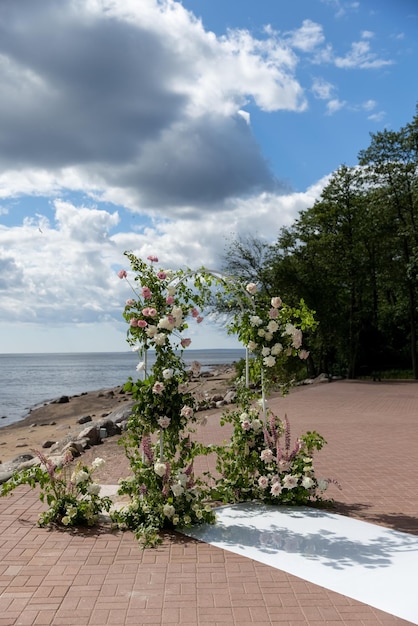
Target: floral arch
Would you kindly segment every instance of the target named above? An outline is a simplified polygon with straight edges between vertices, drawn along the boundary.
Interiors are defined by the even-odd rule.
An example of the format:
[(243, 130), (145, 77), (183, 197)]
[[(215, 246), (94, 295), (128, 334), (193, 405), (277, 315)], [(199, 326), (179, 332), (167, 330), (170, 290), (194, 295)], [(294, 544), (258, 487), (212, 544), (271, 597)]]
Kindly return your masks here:
[[(130, 505), (116, 516), (119, 525), (132, 529), (144, 544), (157, 542), (159, 530), (215, 521), (213, 502), (230, 502), (254, 499), (277, 503), (306, 503), (319, 498), (328, 482), (315, 479), (312, 453), (326, 442), (317, 432), (307, 433), (291, 445), (288, 418), (280, 419), (268, 411), (266, 399), (270, 386), (276, 384), (286, 360), (293, 357), (306, 358), (308, 353), (302, 348), (302, 331), (315, 325), (312, 314), (302, 302), (297, 309), (286, 306), (279, 297), (266, 298), (255, 283), (244, 284), (215, 270), (170, 270), (158, 268), (158, 258), (150, 255), (145, 262), (131, 253), (125, 253), (130, 262), (133, 278), (123, 269), (117, 275), (128, 282), (134, 297), (127, 299), (123, 315), (129, 326), (126, 340), (140, 355), (138, 380), (129, 379), (124, 388), (133, 395), (134, 404), (126, 433), (122, 439), (132, 471), (132, 477), (121, 481), (119, 493), (130, 495)], [(223, 415), (220, 423), (230, 422), (234, 427), (229, 445), (205, 446), (192, 436), (206, 421), (196, 409), (195, 400), (188, 387), (188, 377), (182, 355), (191, 342), (186, 335), (190, 322), (199, 324), (214, 289), (216, 298), (225, 293), (240, 306), (228, 327), (229, 333), (235, 333), (247, 351), (245, 378), (237, 381), (237, 407)], [(194, 471), (195, 457), (215, 452), (217, 456), (215, 488), (213, 477), (197, 476)], [(260, 378), (258, 397), (249, 388), (249, 352), (252, 352), (251, 365)], [(156, 352), (152, 368), (148, 368), (147, 351), (151, 348)]]

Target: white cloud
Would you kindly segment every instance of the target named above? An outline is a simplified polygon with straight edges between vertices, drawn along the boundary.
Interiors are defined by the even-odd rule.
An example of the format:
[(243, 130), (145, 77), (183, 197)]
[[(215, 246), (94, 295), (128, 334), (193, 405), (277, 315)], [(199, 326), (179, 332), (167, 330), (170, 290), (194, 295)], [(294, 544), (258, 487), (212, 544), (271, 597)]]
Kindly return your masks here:
[(368, 111), (370, 111), (377, 107), (377, 102), (374, 100), (370, 99), (366, 101), (361, 105), (363, 110)]
[(368, 119), (374, 122), (380, 122), (385, 118), (386, 114), (384, 111), (379, 111), (368, 116), (367, 119)]
[(319, 77), (314, 78), (312, 85), (312, 92), (316, 98), (326, 100), (331, 99), (335, 89), (334, 85), (333, 85), (324, 79)]
[(346, 106), (346, 101), (342, 101), (338, 99), (333, 99), (328, 102), (326, 106), (327, 112), (328, 115), (332, 115), (340, 110)]
[(214, 219), (210, 216), (204, 216), (198, 221), (189, 218), (158, 221), (135, 232), (121, 229), (118, 213), (96, 208), (89, 208), (58, 200), (53, 205), (53, 218), (41, 214), (25, 219), (21, 225), (8, 228), (0, 225), (0, 292), (0, 336), (10, 322), (32, 325), (33, 329), (49, 328), (54, 336), (58, 336), (58, 330), (89, 326), (94, 336), (96, 326), (101, 328), (112, 327), (119, 333), (123, 306), (127, 297), (126, 284), (117, 278), (117, 271), (127, 265), (123, 252), (127, 249), (144, 258), (150, 254), (158, 254), (162, 267), (173, 268), (186, 267), (197, 268), (204, 265), (213, 269), (221, 269), (221, 258), (232, 238), (252, 232), (269, 242), (276, 241), (281, 226), (291, 224), (301, 210), (313, 205), (327, 182), (324, 178), (305, 192), (279, 195), (265, 193), (245, 200), (234, 199), (227, 201)]
[(367, 41), (360, 41), (351, 43), (351, 50), (343, 57), (339, 56), (335, 57), (335, 65), (339, 68), (350, 69), (354, 68), (363, 69), (375, 69), (394, 64), (393, 61), (381, 59), (374, 53), (370, 49), (370, 43)]
[(304, 52), (310, 52), (325, 41), (325, 37), (323, 33), (323, 29), (321, 25), (309, 19), (305, 19), (300, 28), (295, 30), (288, 34), (289, 44), (293, 47), (299, 49)]

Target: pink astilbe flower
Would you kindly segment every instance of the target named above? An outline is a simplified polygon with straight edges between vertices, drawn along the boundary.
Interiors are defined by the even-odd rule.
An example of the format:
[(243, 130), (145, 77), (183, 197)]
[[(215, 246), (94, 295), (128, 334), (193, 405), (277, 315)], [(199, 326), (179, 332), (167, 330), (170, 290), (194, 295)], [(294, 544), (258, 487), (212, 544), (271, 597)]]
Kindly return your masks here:
[(286, 453), (287, 455), (290, 449), (291, 443), (290, 423), (286, 414), (285, 415), (284, 419), (285, 427), (285, 447)]
[(154, 455), (152, 449), (151, 441), (151, 437), (148, 435), (144, 435), (142, 439), (142, 447), (144, 454), (145, 457), (149, 463), (150, 464), (154, 464)]
[(40, 451), (36, 450), (34, 450), (34, 452), (41, 462), (44, 465), (51, 480), (55, 480), (55, 475), (56, 465), (47, 457)]
[(166, 471), (163, 477), (163, 481), (166, 482), (168, 482), (170, 478), (171, 472), (171, 463), (167, 462), (166, 463)]

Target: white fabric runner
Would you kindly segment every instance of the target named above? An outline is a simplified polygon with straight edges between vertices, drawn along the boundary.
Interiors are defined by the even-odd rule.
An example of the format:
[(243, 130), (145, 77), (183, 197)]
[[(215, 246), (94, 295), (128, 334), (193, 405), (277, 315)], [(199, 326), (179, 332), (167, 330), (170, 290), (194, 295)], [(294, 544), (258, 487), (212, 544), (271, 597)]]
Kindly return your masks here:
[(285, 507), (264, 505), (260, 503), (245, 503), (217, 508), (217, 524), (197, 526), (181, 531), (186, 535), (218, 547), (263, 563), (411, 622), (418, 625), (418, 598), (417, 585), (418, 563), (418, 537), (354, 519), (308, 507)]

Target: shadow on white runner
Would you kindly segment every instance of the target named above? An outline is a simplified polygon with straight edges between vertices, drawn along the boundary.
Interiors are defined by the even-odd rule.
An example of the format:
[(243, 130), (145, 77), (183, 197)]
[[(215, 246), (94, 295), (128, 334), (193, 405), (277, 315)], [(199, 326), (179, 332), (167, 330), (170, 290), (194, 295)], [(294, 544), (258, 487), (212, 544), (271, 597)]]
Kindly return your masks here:
[(347, 517), (308, 507), (271, 506), (260, 503), (243, 503), (217, 508), (217, 524), (197, 526), (183, 530), (183, 534), (273, 567), (411, 622), (418, 625), (417, 569), (418, 565), (418, 537)]

